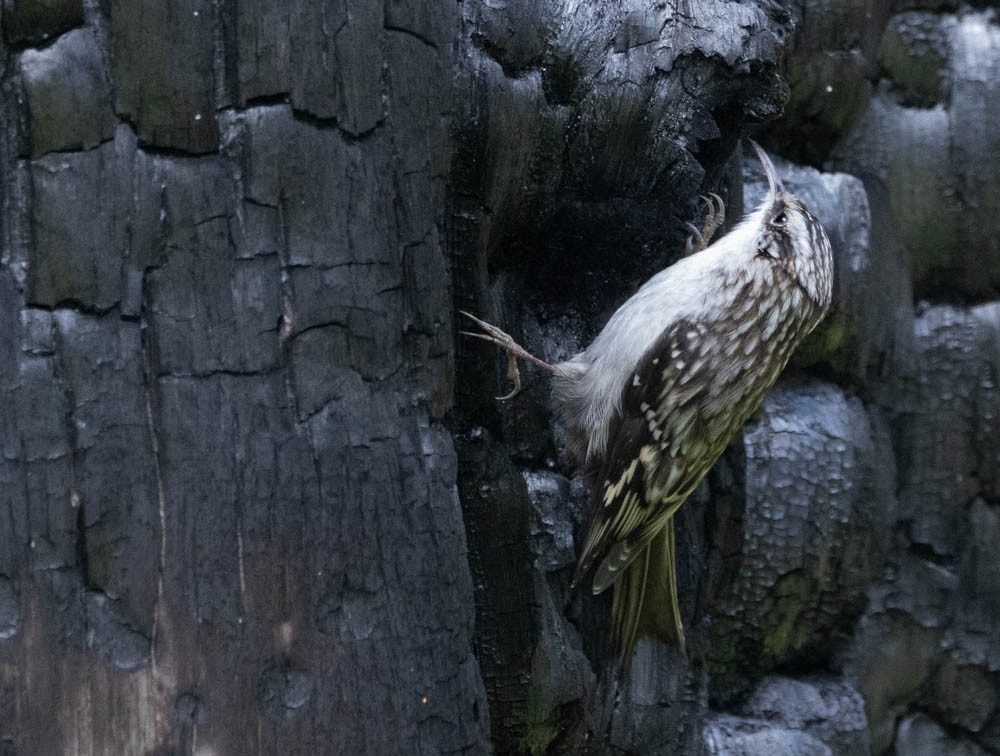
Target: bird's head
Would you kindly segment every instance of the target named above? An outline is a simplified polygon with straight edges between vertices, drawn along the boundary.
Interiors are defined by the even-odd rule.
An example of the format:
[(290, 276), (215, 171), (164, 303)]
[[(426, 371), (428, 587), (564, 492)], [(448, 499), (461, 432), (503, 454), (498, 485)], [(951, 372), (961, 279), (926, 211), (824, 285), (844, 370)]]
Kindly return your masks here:
[(769, 187), (768, 194), (751, 217), (755, 235), (751, 265), (775, 267), (794, 280), (824, 312), (829, 305), (832, 291), (832, 253), (829, 240), (821, 224), (798, 197), (785, 190), (768, 155), (756, 142), (751, 141), (765, 172)]

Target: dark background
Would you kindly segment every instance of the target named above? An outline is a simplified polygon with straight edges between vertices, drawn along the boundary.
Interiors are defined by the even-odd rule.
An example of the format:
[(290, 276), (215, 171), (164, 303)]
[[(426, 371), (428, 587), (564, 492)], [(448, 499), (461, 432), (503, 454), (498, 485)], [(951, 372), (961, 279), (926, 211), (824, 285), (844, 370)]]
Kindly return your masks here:
[[(249, 1), (1, 0), (0, 22), (0, 754), (488, 753), (1000, 754), (1000, 151), (1000, 23), (990, 7), (939, 0), (678, 0), (409, 0)], [(546, 361), (579, 351), (640, 282), (676, 258), (709, 190), (726, 198), (730, 225), (762, 195), (761, 176), (740, 145), (747, 134), (766, 145), (787, 183), (822, 219), (836, 251), (835, 309), (684, 510), (679, 523), (679, 573), (689, 652), (641, 642), (629, 681), (617, 686), (603, 655), (606, 603), (568, 590), (588, 495), (562, 462), (544, 374), (525, 369), (526, 393), (505, 405), (504, 361), (493, 350), (457, 336), (456, 311), (465, 308), (501, 325)]]

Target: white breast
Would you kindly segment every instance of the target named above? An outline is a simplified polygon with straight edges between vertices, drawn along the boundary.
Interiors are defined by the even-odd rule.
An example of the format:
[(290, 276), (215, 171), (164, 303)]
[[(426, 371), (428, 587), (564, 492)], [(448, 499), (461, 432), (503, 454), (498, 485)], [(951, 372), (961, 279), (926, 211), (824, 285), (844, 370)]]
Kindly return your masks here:
[(603, 455), (607, 442), (608, 427), (620, 410), (622, 390), (642, 356), (669, 325), (683, 318), (699, 321), (713, 320), (730, 305), (722, 282), (733, 277), (729, 271), (750, 264), (755, 249), (753, 236), (758, 225), (756, 216), (765, 212), (762, 206), (727, 235), (699, 253), (682, 259), (653, 277), (619, 308), (587, 349), (570, 360), (557, 366), (564, 377), (564, 385), (558, 389), (562, 400), (571, 402), (578, 430), (586, 434), (586, 462)]

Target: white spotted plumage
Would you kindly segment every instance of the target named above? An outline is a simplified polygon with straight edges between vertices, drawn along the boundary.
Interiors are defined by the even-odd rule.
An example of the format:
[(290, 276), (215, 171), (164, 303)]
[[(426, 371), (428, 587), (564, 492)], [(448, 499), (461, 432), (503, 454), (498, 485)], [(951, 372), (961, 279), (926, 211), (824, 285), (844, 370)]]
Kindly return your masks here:
[[(606, 452), (609, 423), (620, 408), (621, 389), (641, 357), (668, 325), (681, 319), (711, 322), (718, 320), (720, 312), (731, 311), (737, 304), (738, 288), (726, 282), (738, 282), (754, 266), (761, 229), (772, 201), (766, 198), (757, 209), (728, 234), (704, 250), (679, 261), (654, 276), (618, 309), (589, 347), (566, 362), (558, 364), (554, 389), (557, 404), (568, 404), (582, 426), (590, 430), (586, 441), (585, 458), (588, 462)], [(824, 312), (828, 305), (830, 294), (828, 289), (815, 288), (808, 293)], [(826, 270), (819, 271), (828, 282), (833, 277), (828, 265)], [(776, 321), (783, 314), (772, 309), (771, 315)], [(675, 361), (680, 355), (670, 354)]]
[[(521, 358), (554, 372), (553, 397), (567, 430), (568, 452), (582, 470), (595, 496), (590, 525), (580, 552), (574, 583), (596, 565), (592, 586), (595, 594), (614, 584), (612, 632), (624, 671), (641, 628), (684, 645), (675, 578), (673, 515), (698, 484), (740, 426), (757, 407), (802, 338), (823, 318), (830, 304), (833, 272), (830, 244), (820, 224), (796, 197), (784, 191), (766, 154), (755, 145), (770, 184), (766, 199), (726, 236), (653, 276), (616, 311), (590, 346), (567, 361), (551, 366), (529, 353), (503, 331), (468, 314), (484, 331), (470, 334), (500, 346), (508, 353), (508, 375), (516, 382), (511, 397), (521, 388), (515, 359)], [(704, 232), (709, 239), (723, 218), (721, 199), (714, 197)], [(644, 618), (644, 607), (659, 593), (668, 601)]]
[(579, 559), (575, 581), (598, 563), (593, 585), (595, 593), (615, 584), (613, 628), (622, 662), (626, 666), (637, 635), (654, 540), (663, 534), (663, 567), (675, 626), (664, 631), (683, 646), (674, 574), (672, 515), (696, 486), (777, 377), (795, 346), (823, 318), (831, 300), (832, 260), (829, 243), (817, 221), (795, 196), (780, 190), (768, 159), (760, 152), (772, 188), (765, 200), (725, 237), (655, 275), (616, 311), (589, 348), (554, 367), (554, 400), (569, 431), (570, 450), (585, 471), (602, 505), (596, 508)]

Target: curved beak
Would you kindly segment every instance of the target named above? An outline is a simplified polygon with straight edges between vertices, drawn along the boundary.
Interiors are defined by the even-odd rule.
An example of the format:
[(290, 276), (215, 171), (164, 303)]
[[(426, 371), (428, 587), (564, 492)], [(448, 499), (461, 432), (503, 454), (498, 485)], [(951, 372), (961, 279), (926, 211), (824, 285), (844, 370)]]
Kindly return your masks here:
[(769, 194), (768, 199), (772, 204), (777, 198), (777, 193), (784, 191), (782, 183), (776, 172), (774, 165), (765, 151), (753, 140), (748, 140), (753, 147), (762, 165), (769, 184)]

